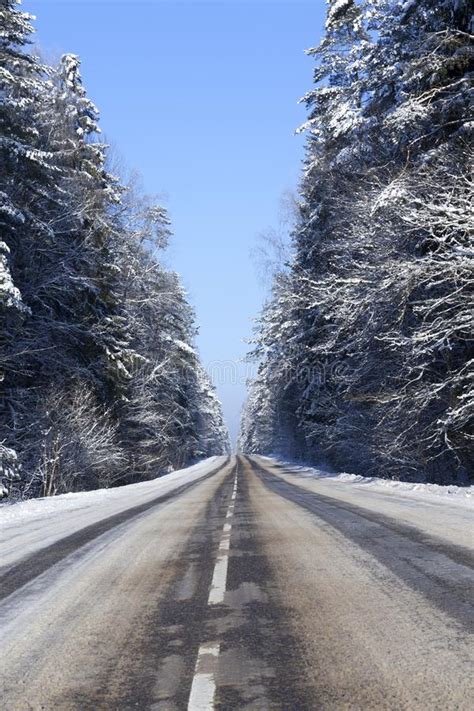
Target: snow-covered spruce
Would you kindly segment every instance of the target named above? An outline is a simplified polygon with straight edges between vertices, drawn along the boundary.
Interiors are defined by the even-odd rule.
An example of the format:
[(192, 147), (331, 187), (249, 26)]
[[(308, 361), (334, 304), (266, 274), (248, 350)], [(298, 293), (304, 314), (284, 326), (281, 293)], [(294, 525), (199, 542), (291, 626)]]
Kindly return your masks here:
[(240, 445), (244, 451), (270, 453), (311, 462), (329, 462), (335, 469), (396, 479), (465, 483), (474, 476), (474, 389), (473, 315), (474, 263), (472, 192), (470, 177), (472, 162), (472, 95), (470, 5), (466, 0), (368, 0), (329, 0), (325, 38), (309, 54), (317, 59), (314, 88), (303, 98), (308, 106), (306, 165), (301, 185), (300, 210), (293, 236), (295, 257), (287, 273), (277, 276), (271, 299), (256, 330), (254, 356), (260, 363), (243, 418)]
[(194, 345), (194, 317), (177, 276), (162, 267), (158, 258), (171, 233), (166, 211), (114, 177), (107, 168), (108, 147), (99, 140), (99, 111), (86, 95), (77, 55), (64, 55), (58, 67), (46, 67), (28, 51), (32, 17), (20, 11), (15, 0), (5, 0), (0, 5), (0, 327), (2, 335), (0, 349), (0, 478), (2, 495), (37, 496), (102, 487), (149, 478), (202, 457), (227, 451), (229, 446), (219, 404), (204, 377)]

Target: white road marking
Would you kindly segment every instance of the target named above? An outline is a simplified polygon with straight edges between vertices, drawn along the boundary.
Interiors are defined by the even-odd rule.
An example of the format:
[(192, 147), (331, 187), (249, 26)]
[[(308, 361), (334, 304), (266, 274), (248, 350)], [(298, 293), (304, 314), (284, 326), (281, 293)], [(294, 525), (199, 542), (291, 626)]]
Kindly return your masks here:
[(230, 536), (226, 536), (228, 537), (222, 539), (219, 546), (219, 553), (223, 553), (221, 552), (226, 551), (228, 552), (230, 549)]
[(233, 516), (235, 504), (237, 480), (236, 474), (231, 500), (227, 512), (218, 551), (218, 555), (213, 574), (208, 602), (209, 605), (221, 604), (224, 600), (226, 588), (230, 545), (230, 539), (232, 527), (232, 523), (226, 520)]
[[(199, 649), (188, 705), (188, 711), (211, 711), (214, 707), (214, 700), (216, 689), (215, 675), (221, 646), (216, 642), (202, 643)], [(219, 545), (217, 558), (214, 569), (208, 601), (209, 606), (224, 602), (226, 588), (232, 523), (229, 519), (233, 518), (237, 491), (237, 471), (236, 471), (231, 501), (228, 507)]]
[(215, 675), (220, 648), (219, 643), (205, 643), (200, 646), (199, 650), (188, 705), (188, 711), (210, 711), (214, 706), (214, 700), (216, 688)]
[(215, 566), (208, 602), (209, 605), (221, 604), (224, 600), (226, 585), (228, 565), (229, 556), (227, 551), (223, 554), (219, 555)]

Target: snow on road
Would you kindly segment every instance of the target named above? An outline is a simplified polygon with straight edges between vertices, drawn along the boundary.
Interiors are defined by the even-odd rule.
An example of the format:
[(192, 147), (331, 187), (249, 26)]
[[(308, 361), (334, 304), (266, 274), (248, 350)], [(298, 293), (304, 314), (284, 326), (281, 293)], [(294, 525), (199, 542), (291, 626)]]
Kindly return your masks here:
[(198, 480), (213, 470), (224, 464), (227, 458), (223, 456), (216, 456), (204, 460), (193, 466), (179, 470), (150, 481), (114, 488), (67, 494), (46, 498), (34, 499), (16, 503), (0, 503), (0, 538), (1, 566), (7, 566), (91, 524), (135, 506), (138, 506), (168, 493), (181, 486)]
[[(0, 503), (0, 565), (7, 566), (79, 530), (108, 517), (167, 494), (182, 485), (196, 481), (224, 463), (226, 457), (212, 457), (195, 465), (150, 481), (116, 488), (66, 494), (51, 498), (35, 499), (17, 503)], [(459, 545), (472, 546), (474, 538), (474, 487), (441, 486), (393, 481), (371, 477), (367, 478), (347, 473), (331, 474), (320, 469), (279, 462), (285, 469), (276, 468), (275, 473), (311, 491), (336, 498), (398, 518), (429, 532), (449, 539)], [(258, 457), (266, 465), (278, 464), (274, 458)]]
[(322, 470), (279, 461), (268, 457), (256, 457), (257, 461), (270, 468), (277, 476), (310, 492), (388, 516), (393, 520), (403, 522), (428, 534), (456, 545), (472, 549), (474, 542), (474, 487), (441, 486), (428, 484), (401, 482), (372, 477), (364, 477), (346, 473), (332, 474)]
[(268, 457), (258, 457), (263, 461), (271, 463), (277, 461), (285, 467), (285, 471), (303, 478), (325, 479), (337, 482), (359, 486), (372, 491), (379, 491), (386, 494), (393, 493), (399, 496), (413, 497), (419, 499), (449, 503), (474, 508), (474, 486), (439, 485), (435, 484), (408, 482), (376, 477), (367, 477), (344, 472), (340, 473), (330, 473), (321, 469), (283, 461)]

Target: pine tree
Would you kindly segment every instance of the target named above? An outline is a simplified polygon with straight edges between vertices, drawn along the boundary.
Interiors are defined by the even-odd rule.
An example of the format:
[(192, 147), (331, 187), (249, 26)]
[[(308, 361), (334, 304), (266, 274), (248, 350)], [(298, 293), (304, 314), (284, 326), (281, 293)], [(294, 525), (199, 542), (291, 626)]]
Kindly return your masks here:
[[(19, 495), (45, 495), (110, 485), (152, 476), (213, 451), (227, 448), (218, 402), (210, 406), (211, 389), (205, 392), (199, 359), (193, 346), (194, 317), (176, 276), (165, 271), (151, 252), (152, 244), (162, 249), (169, 236), (169, 222), (164, 209), (132, 195), (106, 168), (108, 149), (99, 139), (98, 111), (85, 92), (77, 56), (65, 54), (58, 68), (44, 67), (27, 50), (32, 18), (18, 11), (14, 2), (7, 0), (0, 5), (0, 156), (2, 168), (0, 172), (0, 326), (2, 333), (0, 372), (2, 384), (0, 451), (0, 492), (5, 496), (12, 482)], [(210, 444), (208, 428), (217, 427)]]
[[(272, 334), (263, 324), (258, 339), (269, 338), (248, 408), (257, 402), (251, 445), (253, 451), (278, 451), (275, 424), (285, 409), (278, 396), (281, 389), (268, 386), (267, 373), (272, 370), (278, 383), (282, 371), (272, 353), (291, 345), (291, 384), (296, 394), (292, 428), (299, 438), (300, 457), (366, 474), (437, 481), (465, 481), (473, 454), (470, 433), (474, 411), (470, 383), (473, 368), (469, 305), (472, 294), (472, 243), (468, 225), (473, 211), (469, 203), (470, 128), (469, 119), (469, 58), (471, 54), (468, 3), (454, 2), (375, 0), (363, 4), (342, 1), (329, 3), (325, 38), (312, 53), (318, 61), (315, 77), (317, 85), (305, 98), (310, 108), (306, 168), (303, 178), (300, 217), (294, 236), (295, 258), (291, 271), (290, 336), (280, 325)], [(252, 428), (247, 412), (244, 429)]]
[(4, 0), (0, 5), (0, 258), (0, 327), (2, 334), (0, 357), (0, 381), (2, 385), (0, 415), (3, 423), (0, 438), (0, 466), (4, 483), (3, 490), (8, 490), (8, 481), (18, 478), (20, 469), (18, 456), (15, 451), (18, 441), (16, 404), (11, 392), (11, 374), (22, 368), (17, 354), (22, 350), (17, 344), (24, 332), (26, 321), (31, 311), (25, 300), (19, 275), (32, 231), (41, 230), (44, 234), (47, 230), (35, 213), (36, 194), (48, 191), (54, 179), (55, 167), (51, 155), (41, 144), (34, 108), (49, 89), (45, 69), (33, 55), (25, 51), (32, 32), (31, 16), (18, 10), (14, 0)]

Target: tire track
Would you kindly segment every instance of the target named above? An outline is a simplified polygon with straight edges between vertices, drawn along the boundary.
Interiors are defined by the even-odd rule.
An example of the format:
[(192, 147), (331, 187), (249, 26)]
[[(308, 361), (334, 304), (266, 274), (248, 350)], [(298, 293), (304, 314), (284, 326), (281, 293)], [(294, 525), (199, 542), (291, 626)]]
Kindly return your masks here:
[(45, 572), (50, 568), (95, 539), (115, 528), (155, 508), (180, 495), (223, 470), (230, 463), (228, 458), (225, 463), (196, 480), (182, 485), (170, 492), (161, 495), (145, 503), (127, 509), (88, 526), (24, 558), (14, 565), (4, 568), (0, 568), (0, 602)]
[(474, 556), (471, 550), (449, 544), (388, 516), (320, 494), (314, 493), (281, 479), (251, 458), (247, 458), (254, 472), (268, 489), (302, 508), (330, 525), (340, 533), (369, 553), (404, 582), (466, 630), (474, 632), (474, 608), (472, 600), (472, 590), (474, 586)]

